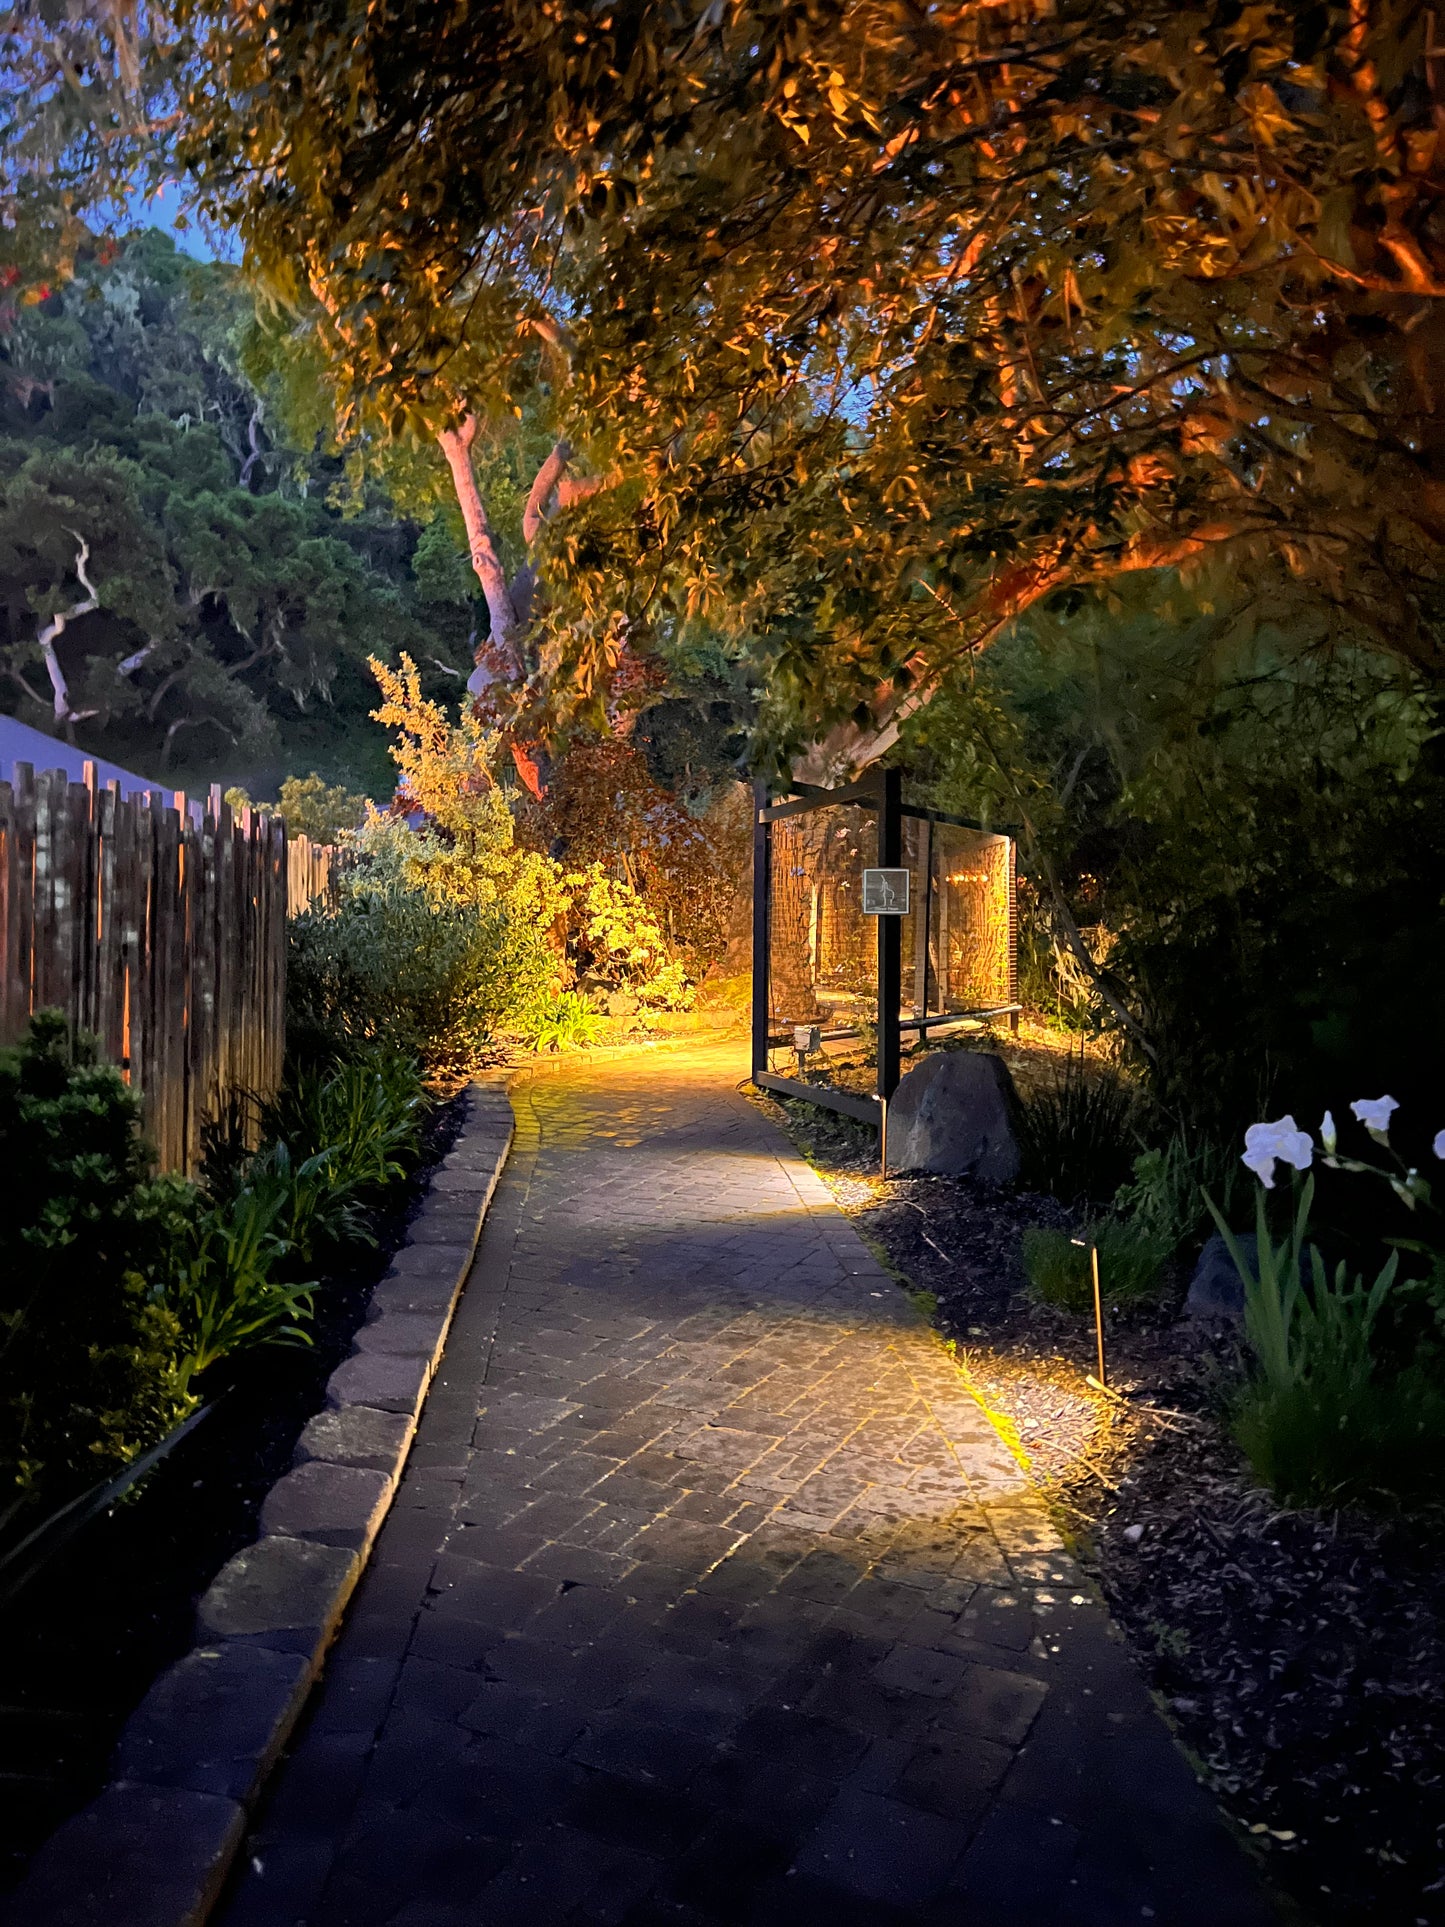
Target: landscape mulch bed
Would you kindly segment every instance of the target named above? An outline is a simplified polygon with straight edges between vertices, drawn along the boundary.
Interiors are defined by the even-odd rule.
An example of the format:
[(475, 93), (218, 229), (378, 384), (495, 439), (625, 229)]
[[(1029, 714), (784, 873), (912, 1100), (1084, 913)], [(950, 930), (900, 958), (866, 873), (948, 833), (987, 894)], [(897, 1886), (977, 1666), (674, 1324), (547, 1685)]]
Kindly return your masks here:
[(1019, 1234), (1029, 1224), (1069, 1225), (1071, 1215), (1053, 1199), (960, 1179), (877, 1176), (875, 1136), (864, 1128), (806, 1105), (758, 1100), (789, 1129), (865, 1237), (927, 1307), (980, 1397), (1027, 1463), (1121, 1627), (1162, 1708), (1231, 1820), (1250, 1837), (1270, 1877), (1315, 1922), (1401, 1927), (1445, 1922), (1445, 1622), (1440, 1598), (1445, 1521), (1284, 1512), (1254, 1483), (1221, 1415), (1227, 1387), (1241, 1367), (1235, 1341), (1179, 1318), (1184, 1278), (1160, 1307), (1107, 1316), (1108, 1397), (1087, 1384), (1095, 1366), (1093, 1323), (1039, 1304), (1026, 1293)]
[(461, 1098), (438, 1106), (428, 1122), (423, 1163), (373, 1230), (379, 1242), (346, 1271), (330, 1275), (317, 1294), (312, 1347), (271, 1347), (245, 1357), (208, 1418), (161, 1463), (134, 1495), (91, 1524), (0, 1616), (0, 1892), (13, 1886), (41, 1841), (103, 1786), (118, 1732), (155, 1677), (192, 1646), (194, 1605), (224, 1562), (255, 1538), (260, 1507), (272, 1485), (288, 1468), (300, 1430), (322, 1403), (325, 1381), (350, 1348), (373, 1288), (405, 1237), (436, 1163), (449, 1151), (461, 1121)]

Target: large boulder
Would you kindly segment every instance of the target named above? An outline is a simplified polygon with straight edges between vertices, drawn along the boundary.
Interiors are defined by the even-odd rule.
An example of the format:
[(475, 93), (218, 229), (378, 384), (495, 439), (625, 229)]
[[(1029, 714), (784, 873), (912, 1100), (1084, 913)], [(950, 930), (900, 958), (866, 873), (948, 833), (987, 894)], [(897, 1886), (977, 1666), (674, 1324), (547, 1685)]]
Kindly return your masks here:
[(1014, 1125), (1019, 1103), (1010, 1073), (1000, 1057), (986, 1052), (954, 1051), (932, 1054), (902, 1078), (888, 1108), (888, 1164), (890, 1171), (914, 1170), (941, 1175), (968, 1175), (1000, 1183), (1012, 1182), (1019, 1174), (1020, 1158)]
[[(1216, 1232), (1205, 1243), (1191, 1278), (1184, 1306), (1184, 1315), (1191, 1319), (1242, 1324), (1244, 1313), (1244, 1286), (1222, 1235)], [(1256, 1261), (1256, 1239), (1243, 1234), (1238, 1240), (1246, 1262), (1253, 1268)]]
[[(1216, 1232), (1206, 1243), (1192, 1275), (1184, 1306), (1184, 1316), (1201, 1321), (1216, 1321), (1242, 1325), (1245, 1313), (1245, 1288), (1222, 1235)], [(1236, 1241), (1254, 1277), (1258, 1277), (1257, 1238), (1252, 1234), (1236, 1234)], [(1307, 1285), (1312, 1271), (1312, 1247), (1306, 1246), (1300, 1261), (1301, 1282)]]

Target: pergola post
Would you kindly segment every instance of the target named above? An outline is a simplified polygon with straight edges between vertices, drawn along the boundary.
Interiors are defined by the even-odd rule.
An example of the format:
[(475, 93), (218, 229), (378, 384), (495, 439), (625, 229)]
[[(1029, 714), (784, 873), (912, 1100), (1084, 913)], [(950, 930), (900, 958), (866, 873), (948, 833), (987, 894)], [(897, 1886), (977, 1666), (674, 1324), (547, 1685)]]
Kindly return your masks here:
[(751, 1038), (752, 1079), (755, 1083), (769, 1070), (768, 1043), (770, 1024), (770, 928), (772, 825), (765, 815), (769, 800), (768, 785), (761, 779), (754, 782), (752, 974)]
[[(879, 915), (875, 920), (877, 927), (877, 1094), (886, 1104), (896, 1089), (900, 1078), (901, 918), (895, 915)], [(877, 867), (891, 870), (902, 867), (902, 773), (897, 769), (885, 769), (879, 773)]]

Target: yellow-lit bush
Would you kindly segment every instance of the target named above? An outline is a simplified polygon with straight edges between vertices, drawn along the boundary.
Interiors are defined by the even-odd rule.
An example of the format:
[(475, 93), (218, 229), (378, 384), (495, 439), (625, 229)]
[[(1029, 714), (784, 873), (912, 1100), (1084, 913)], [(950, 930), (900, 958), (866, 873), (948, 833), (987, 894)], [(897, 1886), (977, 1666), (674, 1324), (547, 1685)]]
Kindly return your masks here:
[(378, 838), (389, 833), (403, 862), (403, 880), (437, 906), (501, 906), (513, 921), (542, 933), (553, 929), (566, 910), (567, 898), (559, 866), (548, 856), (518, 845), (508, 799), (491, 772), (497, 744), (464, 704), (455, 723), (441, 706), (422, 697), (415, 665), (404, 654), (397, 672), (374, 659), (370, 665), (384, 696), (373, 716), (393, 731), (392, 756), (399, 770), (403, 797), (427, 818), (428, 828), (417, 832), (372, 814), (362, 835), (362, 848), (379, 848)]
[[(694, 993), (677, 945), (644, 895), (597, 860), (566, 875), (552, 857), (518, 843), (510, 799), (494, 774), (500, 744), (464, 705), (457, 719), (422, 696), (416, 668), (404, 655), (397, 670), (372, 662), (383, 700), (373, 715), (391, 730), (403, 797), (424, 819), (421, 827), (372, 811), (357, 839), (358, 866), (347, 878), (340, 930), (302, 932), (300, 968), (325, 967), (312, 981), (326, 1010), (350, 1025), (388, 1022), (388, 1005), (406, 1006), (409, 1048), (461, 1063), (502, 1027), (532, 1041), (539, 1025), (554, 1048), (596, 1028), (582, 1016), (582, 1004), (612, 1012), (686, 1008)], [(379, 959), (374, 973), (364, 959), (370, 950)]]
[(629, 991), (640, 1005), (666, 1009), (687, 1008), (694, 994), (682, 962), (673, 955), (669, 941), (643, 898), (627, 884), (609, 875), (598, 862), (569, 875), (564, 880), (571, 897), (571, 947), (580, 981), (603, 993)]

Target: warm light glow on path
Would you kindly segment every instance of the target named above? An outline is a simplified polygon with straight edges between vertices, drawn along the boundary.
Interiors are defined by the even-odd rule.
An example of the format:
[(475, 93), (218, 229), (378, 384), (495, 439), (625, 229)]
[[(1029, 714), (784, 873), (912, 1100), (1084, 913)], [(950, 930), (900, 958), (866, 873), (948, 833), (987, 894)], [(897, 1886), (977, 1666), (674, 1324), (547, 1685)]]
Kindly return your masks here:
[(577, 1057), (527, 1076), (513, 1092), (519, 1132), (403, 1485), (300, 1740), (248, 1844), (223, 1927), (708, 1927), (876, 1927), (994, 1921), (1036, 1927), (1139, 1921), (1259, 1927), (1273, 1918), (1035, 1498), (943, 1349), (804, 1163), (738, 1091), (742, 1042)]

